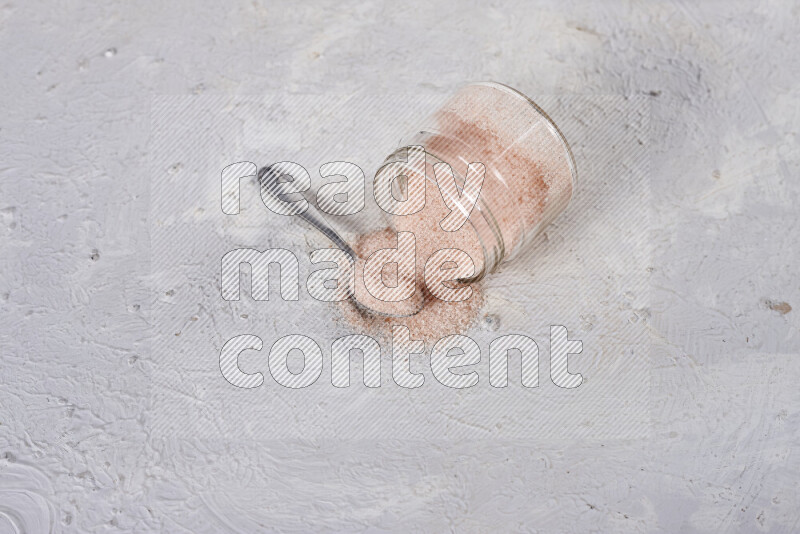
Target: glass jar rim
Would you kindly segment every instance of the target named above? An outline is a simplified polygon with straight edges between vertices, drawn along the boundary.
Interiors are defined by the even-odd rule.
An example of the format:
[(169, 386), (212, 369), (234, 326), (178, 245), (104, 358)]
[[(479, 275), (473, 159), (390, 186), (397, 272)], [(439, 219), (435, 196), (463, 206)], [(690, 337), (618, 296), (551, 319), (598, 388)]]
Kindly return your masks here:
[(492, 81), (480, 81), (466, 84), (462, 87), (475, 86), (480, 86), (489, 87), (501, 91), (514, 97), (522, 99), (530, 105), (545, 121), (548, 127), (555, 136), (560, 142), (566, 153), (571, 176), (571, 183), (572, 187), (571, 196), (574, 197), (578, 182), (578, 177), (577, 168), (572, 150), (564, 135), (549, 115), (538, 105), (530, 98), (523, 93), (516, 89), (503, 83)]

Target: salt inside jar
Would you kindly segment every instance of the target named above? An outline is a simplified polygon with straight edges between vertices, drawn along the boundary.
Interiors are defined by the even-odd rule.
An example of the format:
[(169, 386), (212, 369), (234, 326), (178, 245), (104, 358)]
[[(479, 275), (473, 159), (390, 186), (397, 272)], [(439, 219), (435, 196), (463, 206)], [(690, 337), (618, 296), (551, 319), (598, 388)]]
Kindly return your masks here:
[[(564, 211), (571, 199), (576, 185), (576, 171), (573, 156), (564, 136), (545, 112), (531, 100), (514, 89), (495, 82), (469, 84), (463, 87), (426, 121), (426, 125), (403, 141), (402, 146), (386, 160), (391, 161), (403, 156), (409, 146), (422, 146), (425, 151), (425, 178), (433, 187), (427, 187), (426, 208), (411, 216), (392, 217), (392, 224), (397, 231), (414, 231), (430, 241), (430, 233), (435, 233), (438, 247), (453, 241), (474, 258), (477, 272), (470, 280), (477, 280), (494, 271), (502, 263), (513, 259), (551, 222)], [(449, 164), (460, 189), (464, 184), (463, 173), (471, 162), (482, 163), (485, 168), (485, 178), (475, 206), (469, 216), (467, 227), (448, 237), (446, 232), (432, 222), (441, 220), (448, 212), (436, 183), (435, 165), (441, 162)], [(449, 198), (451, 204), (464, 204), (458, 198)]]

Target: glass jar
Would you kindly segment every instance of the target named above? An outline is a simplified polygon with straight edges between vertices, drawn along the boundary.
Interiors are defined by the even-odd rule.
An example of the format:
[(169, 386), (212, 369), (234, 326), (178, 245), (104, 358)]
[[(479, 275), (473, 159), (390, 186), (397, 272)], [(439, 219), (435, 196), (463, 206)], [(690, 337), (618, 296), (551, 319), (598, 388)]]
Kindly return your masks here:
[[(576, 185), (576, 170), (573, 156), (565, 138), (548, 115), (530, 99), (510, 87), (494, 82), (484, 82), (465, 85), (426, 120), (422, 128), (402, 141), (400, 147), (386, 159), (386, 163), (407, 160), (409, 147), (419, 146), (424, 149), (425, 160), (426, 202), (423, 210), (410, 215), (392, 216), (390, 224), (397, 231), (411, 231), (418, 237), (417, 261), (424, 263), (428, 254), (442, 248), (457, 248), (468, 253), (475, 263), (474, 276), (460, 280), (470, 282), (479, 280), (516, 256), (529, 245), (537, 234), (565, 210), (571, 199)], [(469, 211), (473, 203), (456, 197), (437, 185), (436, 164), (449, 163), (460, 195), (465, 183), (464, 174), (472, 162), (482, 163), (485, 169), (483, 184), (474, 207)], [(438, 224), (453, 206), (469, 215), (466, 224), (456, 232), (447, 232)], [(409, 177), (399, 184), (400, 195), (406, 195)], [(439, 177), (446, 176), (439, 167)], [(383, 178), (379, 172), (375, 181)]]

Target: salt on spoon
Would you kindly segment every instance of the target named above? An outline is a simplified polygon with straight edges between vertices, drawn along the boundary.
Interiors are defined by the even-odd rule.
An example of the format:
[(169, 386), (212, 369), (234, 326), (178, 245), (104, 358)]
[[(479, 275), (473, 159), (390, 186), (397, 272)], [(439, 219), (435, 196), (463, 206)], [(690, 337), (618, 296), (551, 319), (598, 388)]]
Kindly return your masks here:
[[(372, 251), (359, 251), (363, 254), (357, 253), (326, 219), (320, 210), (308, 202), (308, 208), (301, 213), (297, 214), (301, 219), (328, 238), (334, 245), (347, 254), (354, 262), (355, 285), (352, 300), (357, 309), (364, 314), (393, 318), (409, 317), (418, 313), (425, 304), (425, 296), (419, 285), (415, 283), (415, 292), (409, 297), (400, 301), (385, 301), (375, 297), (368, 291), (364, 282), (365, 270), (368, 258), (363, 255)], [(270, 166), (265, 166), (258, 171), (258, 179), (262, 193), (266, 192), (279, 200), (281, 196), (295, 192), (289, 187), (284, 187), (277, 172)], [(366, 275), (381, 277), (382, 273), (370, 273)]]

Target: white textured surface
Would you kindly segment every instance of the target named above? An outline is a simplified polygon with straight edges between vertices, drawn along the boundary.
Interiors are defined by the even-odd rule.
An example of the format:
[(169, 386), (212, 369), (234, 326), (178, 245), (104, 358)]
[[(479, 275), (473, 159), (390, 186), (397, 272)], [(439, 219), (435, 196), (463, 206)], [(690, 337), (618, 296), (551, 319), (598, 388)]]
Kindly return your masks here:
[[(800, 370), (800, 282), (797, 275), (800, 67), (799, 8), (791, 2), (638, 3), (556, 2), (538, 4), (317, 2), (306, 6), (213, 3), (85, 4), (69, 0), (58, 3), (17, 2), (0, 5), (1, 98), (0, 265), (0, 531), (122, 531), (492, 531), (790, 531), (800, 529), (798, 374)], [(404, 86), (449, 91), (466, 80), (497, 79), (530, 94), (591, 93), (652, 94), (653, 265), (650, 318), (655, 338), (652, 396), (653, 434), (649, 440), (604, 443), (498, 442), (441, 443), (288, 441), (265, 444), (208, 442), (201, 439), (149, 440), (148, 295), (146, 291), (148, 107), (151, 93), (259, 93), (282, 90), (347, 93)]]
[[(302, 281), (309, 277), (308, 241), (326, 241), (299, 221), (269, 213), (261, 200), (255, 179), (242, 179), (239, 214), (232, 216), (221, 213), (219, 170), (235, 158), (260, 162), (282, 160), (301, 162), (312, 172), (328, 158), (346, 157), (370, 172), (396, 147), (398, 137), (418, 126), (438, 99), (423, 87), (411, 95), (359, 93), (352, 97), (295, 94), (232, 98), (216, 95), (155, 98), (151, 107), (150, 274), (153, 302), (149, 311), (153, 402), (149, 409), (150, 437), (235, 438), (242, 441), (285, 438), (474, 440), (640, 438), (649, 434), (649, 355), (648, 286), (651, 261), (647, 159), (649, 98), (612, 96), (537, 98), (572, 141), (577, 166), (583, 170), (580, 190), (565, 213), (515, 261), (505, 264), (482, 284), (487, 300), (480, 312), (492, 317), (466, 332), (483, 349), (482, 362), (470, 368), (484, 378), (477, 387), (456, 391), (439, 385), (423, 356), (412, 356), (412, 371), (422, 373), (423, 386), (416, 392), (397, 386), (388, 370), (392, 368), (389, 343), (384, 339), (383, 386), (378, 391), (355, 387), (344, 391), (330, 386), (330, 364), (324, 363), (324, 376), (303, 393), (278, 386), (268, 372), (270, 348), (277, 338), (295, 333), (310, 336), (327, 358), (335, 338), (355, 332), (340, 318), (339, 307), (313, 300), (304, 286), (296, 301), (284, 301), (275, 294), (268, 302), (253, 300), (245, 283), (240, 301), (224, 301), (221, 297), (220, 257), (241, 246), (283, 248), (296, 256)], [(522, 333), (534, 339), (541, 350), (542, 388), (489, 387), (489, 343), (508, 333)], [(586, 346), (583, 355), (572, 358), (571, 369), (586, 376), (586, 384), (568, 392), (551, 382), (550, 325), (563, 325)], [(221, 378), (217, 356), (228, 339), (243, 333), (259, 336), (263, 349), (244, 352), (238, 362), (245, 373), (266, 372), (264, 388), (240, 390)], [(380, 219), (371, 186), (367, 187), (371, 210), (349, 218), (342, 226), (363, 226)], [(411, 336), (418, 338), (421, 328), (411, 326)]]

